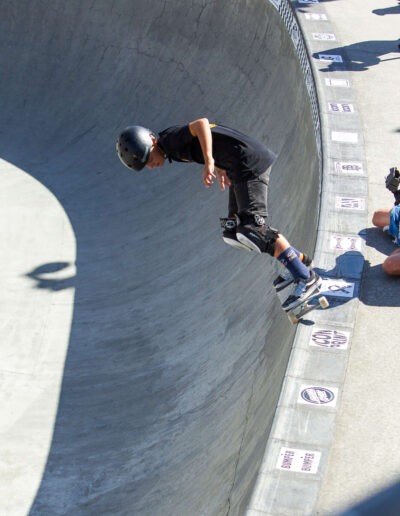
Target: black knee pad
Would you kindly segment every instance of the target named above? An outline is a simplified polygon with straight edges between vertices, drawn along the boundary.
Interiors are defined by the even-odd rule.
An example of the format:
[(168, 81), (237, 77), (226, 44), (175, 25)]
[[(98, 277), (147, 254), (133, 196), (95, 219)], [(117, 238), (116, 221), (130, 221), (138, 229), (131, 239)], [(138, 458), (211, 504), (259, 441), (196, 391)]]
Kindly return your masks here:
[(276, 240), (277, 240), (279, 234), (278, 230), (269, 226), (266, 226), (265, 233), (265, 248), (264, 252), (269, 254), (272, 256), (274, 256)]

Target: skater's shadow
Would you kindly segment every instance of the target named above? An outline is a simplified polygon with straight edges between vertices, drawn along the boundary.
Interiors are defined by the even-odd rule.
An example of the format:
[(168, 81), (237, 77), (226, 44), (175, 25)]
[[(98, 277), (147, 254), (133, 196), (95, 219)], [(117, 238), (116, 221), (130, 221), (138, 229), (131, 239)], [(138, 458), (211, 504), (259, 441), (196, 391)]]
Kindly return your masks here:
[(320, 275), (323, 280), (321, 294), (327, 297), (330, 309), (347, 304), (353, 299), (359, 296), (359, 286), (364, 264), (364, 257), (360, 251), (347, 251), (336, 258), (336, 262), (334, 267), (330, 269), (324, 269), (316, 267), (315, 271)]
[(75, 287), (75, 282), (76, 276), (74, 266), (68, 262), (51, 262), (38, 267), (25, 275), (27, 277), (35, 281), (35, 288), (40, 289), (45, 289), (53, 291), (58, 291)]
[[(322, 282), (320, 296), (325, 296), (330, 305), (323, 310), (330, 310), (344, 306), (359, 296), (360, 288), (360, 278), (363, 270), (364, 262), (364, 258), (360, 251), (348, 251), (337, 257), (335, 266), (330, 269), (325, 269), (318, 267), (314, 268), (315, 272), (321, 276)], [(305, 318), (300, 322), (305, 325), (313, 325), (314, 322)], [(317, 304), (319, 301), (315, 298), (311, 304)]]
[(372, 67), (388, 61), (396, 60), (400, 60), (400, 56), (388, 57), (385, 59), (382, 58), (388, 54), (399, 53), (399, 40), (378, 41), (365, 41), (345, 46), (336, 47), (320, 51), (312, 54), (314, 59), (320, 59), (321, 54), (329, 56), (341, 56), (342, 62), (334, 60), (326, 62), (326, 66), (320, 69), (321, 72), (331, 72), (347, 70), (354, 71), (365, 71)]

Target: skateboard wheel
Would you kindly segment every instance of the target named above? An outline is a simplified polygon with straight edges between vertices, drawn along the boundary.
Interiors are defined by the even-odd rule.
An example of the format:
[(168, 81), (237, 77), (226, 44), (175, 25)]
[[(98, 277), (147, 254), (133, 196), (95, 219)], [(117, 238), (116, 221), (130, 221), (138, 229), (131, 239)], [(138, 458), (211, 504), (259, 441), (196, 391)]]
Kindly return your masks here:
[(322, 296), (324, 297), (319, 298), (319, 303), (322, 308), (326, 308), (330, 305), (329, 304), (327, 300), (326, 297)]
[(291, 314), (288, 314), (288, 317), (291, 323), (294, 325), (298, 323), (298, 321), (297, 317), (293, 314), (289, 313)]

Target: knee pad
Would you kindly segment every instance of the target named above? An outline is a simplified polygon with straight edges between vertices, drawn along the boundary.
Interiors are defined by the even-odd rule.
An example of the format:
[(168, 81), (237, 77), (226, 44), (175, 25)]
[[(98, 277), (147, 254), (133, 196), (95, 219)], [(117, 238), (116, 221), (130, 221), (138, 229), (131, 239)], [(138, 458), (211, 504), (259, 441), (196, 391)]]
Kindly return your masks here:
[(276, 239), (278, 238), (279, 231), (276, 229), (269, 226), (266, 222), (266, 218), (257, 214), (256, 215), (252, 215), (254, 224), (259, 227), (261, 226), (265, 226), (264, 235), (265, 249), (262, 251), (274, 257)]
[(276, 240), (277, 240), (279, 234), (278, 230), (267, 225), (265, 229), (265, 248), (264, 252), (269, 254), (272, 256), (274, 256)]

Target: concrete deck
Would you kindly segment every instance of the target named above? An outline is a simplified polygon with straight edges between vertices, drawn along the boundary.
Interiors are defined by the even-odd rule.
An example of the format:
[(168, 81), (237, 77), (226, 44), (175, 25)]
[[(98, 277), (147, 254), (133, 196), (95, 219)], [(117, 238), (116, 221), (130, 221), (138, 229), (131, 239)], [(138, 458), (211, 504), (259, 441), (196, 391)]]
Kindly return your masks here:
[[(392, 166), (400, 164), (400, 55), (398, 46), (400, 35), (400, 6), (396, 0), (354, 0), (347, 2), (338, 0), (321, 3), (333, 27), (348, 66), (350, 80), (355, 95), (361, 123), (368, 174), (368, 221), (366, 232), (365, 264), (360, 292), (360, 300), (334, 440), (316, 509), (316, 514), (328, 514), (348, 507), (400, 479), (400, 406), (399, 402), (400, 378), (398, 367), (400, 361), (399, 332), (400, 302), (400, 278), (389, 277), (381, 270), (381, 264), (394, 247), (382, 233), (371, 225), (372, 216), (375, 209), (393, 206), (393, 196), (384, 187), (384, 177)], [(337, 44), (332, 44), (327, 48), (338, 48)]]

